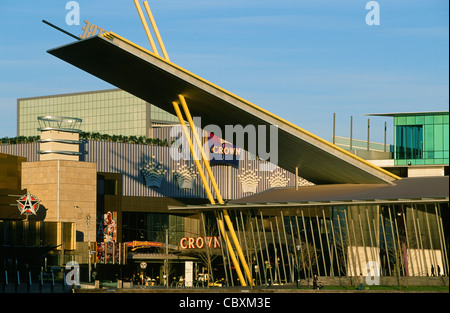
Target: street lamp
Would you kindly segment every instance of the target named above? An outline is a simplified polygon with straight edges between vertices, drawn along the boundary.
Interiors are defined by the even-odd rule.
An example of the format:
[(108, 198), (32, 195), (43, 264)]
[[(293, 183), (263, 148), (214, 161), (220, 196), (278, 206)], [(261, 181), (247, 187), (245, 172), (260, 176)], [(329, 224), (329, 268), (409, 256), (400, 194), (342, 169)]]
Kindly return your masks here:
[(90, 215), (87, 215), (86, 218), (87, 229), (88, 235), (88, 276), (89, 274), (88, 281), (90, 284), (91, 280), (91, 246), (90, 229)]
[[(88, 237), (88, 282), (91, 283), (91, 247), (90, 228), (90, 214), (86, 215), (86, 221)], [(75, 205), (74, 208), (80, 208), (81, 211), (81, 209), (79, 206)]]
[(165, 273), (166, 279), (165, 277), (166, 282), (166, 286), (168, 289), (169, 285), (169, 262), (168, 249), (169, 235), (169, 231), (170, 230), (166, 229), (166, 255)]

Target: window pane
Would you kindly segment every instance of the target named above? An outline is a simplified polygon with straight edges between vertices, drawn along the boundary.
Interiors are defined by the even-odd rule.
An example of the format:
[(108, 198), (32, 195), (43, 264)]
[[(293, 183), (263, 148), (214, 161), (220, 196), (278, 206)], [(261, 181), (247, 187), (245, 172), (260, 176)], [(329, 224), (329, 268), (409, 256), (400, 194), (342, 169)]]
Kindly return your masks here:
[[(444, 147), (443, 146), (443, 125), (435, 125), (434, 128), (434, 150), (437, 151), (443, 151)], [(444, 156), (438, 156), (438, 158), (442, 158)]]
[(433, 151), (434, 149), (434, 129), (433, 125), (425, 125), (424, 130), (424, 150), (427, 151)]
[(415, 125), (411, 126), (396, 126), (396, 159), (421, 159), (423, 156), (423, 127), (420, 125)]

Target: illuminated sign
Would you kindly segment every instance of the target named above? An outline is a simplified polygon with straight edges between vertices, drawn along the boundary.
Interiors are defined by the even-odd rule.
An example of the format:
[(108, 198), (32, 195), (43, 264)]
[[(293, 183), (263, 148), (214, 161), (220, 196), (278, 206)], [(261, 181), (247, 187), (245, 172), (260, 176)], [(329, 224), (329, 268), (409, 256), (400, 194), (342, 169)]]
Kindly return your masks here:
[(28, 193), (28, 194), (21, 196), (18, 201), (17, 199), (18, 204), (18, 208), (21, 213), (21, 214), (28, 215), (36, 215), (37, 210), (38, 212), (39, 206), (40, 200), (39, 200), (34, 196)]
[(223, 143), (222, 146), (212, 146), (210, 151), (214, 154), (229, 155), (236, 156), (240, 155), (241, 151), (241, 149), (233, 146), (228, 145), (228, 147), (226, 143)]
[(180, 240), (180, 248), (183, 249), (201, 249), (205, 247), (206, 246), (209, 248), (220, 248), (221, 246), (220, 240), (218, 237), (214, 236), (215, 237), (185, 237)]
[(235, 146), (218, 137), (211, 133), (209, 139), (208, 138), (209, 147), (210, 161), (210, 165), (225, 164), (231, 165), (237, 167), (239, 166), (239, 160), (241, 156), (241, 148), (238, 148)]
[(107, 242), (116, 242), (117, 236), (117, 212), (108, 212), (104, 214), (103, 225), (103, 229), (104, 241)]
[(85, 20), (84, 22), (86, 25), (82, 28), (84, 31), (85, 32), (81, 35), (79, 37), (83, 39), (89, 38), (98, 35), (100, 35), (107, 32), (107, 31), (100, 27), (91, 23), (90, 22)]
[(131, 242), (127, 242), (125, 243), (127, 247), (131, 247), (133, 248), (138, 247), (142, 248), (143, 247), (163, 247), (163, 244), (160, 242), (142, 241), (133, 241)]

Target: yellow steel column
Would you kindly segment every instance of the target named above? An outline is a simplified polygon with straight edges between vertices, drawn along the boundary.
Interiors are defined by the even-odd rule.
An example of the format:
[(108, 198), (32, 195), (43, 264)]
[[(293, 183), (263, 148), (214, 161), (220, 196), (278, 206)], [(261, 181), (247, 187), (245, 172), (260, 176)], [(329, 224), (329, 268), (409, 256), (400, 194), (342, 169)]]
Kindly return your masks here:
[[(200, 164), (191, 139), (179, 107), (178, 103), (173, 102), (173, 104), (175, 111), (183, 130), (183, 132), (187, 140), (198, 171), (206, 191), (211, 204), (215, 204), (215, 201), (213, 197)], [(219, 226), (221, 230), (222, 234), (226, 241), (229, 249), (230, 256), (235, 267), (242, 286), (246, 286), (245, 279), (240, 268), (234, 252), (227, 234), (226, 233), (223, 225), (223, 221), (218, 217)]]
[(179, 95), (180, 102), (182, 106), (188, 122), (193, 133), (194, 138), (198, 147), (199, 147), (202, 159), (212, 184), (214, 190), (216, 194), (217, 200), (220, 204), (224, 204), (224, 202), (221, 196), (221, 194), (213, 174), (209, 165), (209, 163), (204, 152), (202, 144), (200, 139), (195, 128), (192, 117), (189, 110), (185, 99), (183, 95)]
[(229, 230), (234, 243), (243, 267), (250, 284), (251, 285), (253, 285), (252, 281), (252, 277), (247, 263), (241, 247), (230, 218), (226, 209), (223, 209), (224, 218)]
[(144, 29), (148, 38), (152, 49), (155, 54), (159, 56), (157, 49), (150, 31), (149, 29), (146, 21), (141, 8), (139, 4), (138, 0), (134, 0), (134, 3), (138, 12), (139, 16), (144, 27)]
[[(202, 159), (206, 169), (209, 176), (214, 190), (219, 203), (224, 204), (221, 194), (209, 164), (209, 160), (207, 160), (199, 137), (197, 133), (190, 113), (186, 102), (184, 96), (180, 95), (179, 94), (179, 98), (185, 113), (186, 117), (191, 128), (193, 132), (194, 138), (200, 150)], [(249, 281), (252, 285), (252, 280), (250, 271), (238, 239), (235, 232), (233, 225), (226, 209), (223, 210), (224, 218), (229, 230), (234, 244), (237, 250), (239, 257)]]
[(216, 212), (217, 216), (216, 217), (218, 221), (221, 232), (226, 241), (226, 242), (230, 256), (234, 265), (239, 278), (240, 282), (242, 286), (247, 286), (246, 282), (241, 270), (235, 254), (228, 236), (225, 230), (223, 222), (219, 215), (220, 214)]
[(167, 53), (161, 37), (155, 21), (152, 13), (149, 6), (147, 1), (144, 1), (143, 3), (150, 20), (150, 22), (154, 31), (159, 44), (164, 57), (166, 59), (169, 61), (170, 61), (169, 57)]
[(175, 111), (183, 130), (183, 132), (189, 145), (194, 161), (200, 176), (202, 182), (204, 186), (209, 200), (210, 200), (211, 204), (215, 204), (215, 201), (212, 194), (207, 182), (202, 168), (196, 153), (191, 139), (183, 118), (180, 110), (179, 107), (178, 103), (174, 102), (173, 103), (173, 104)]

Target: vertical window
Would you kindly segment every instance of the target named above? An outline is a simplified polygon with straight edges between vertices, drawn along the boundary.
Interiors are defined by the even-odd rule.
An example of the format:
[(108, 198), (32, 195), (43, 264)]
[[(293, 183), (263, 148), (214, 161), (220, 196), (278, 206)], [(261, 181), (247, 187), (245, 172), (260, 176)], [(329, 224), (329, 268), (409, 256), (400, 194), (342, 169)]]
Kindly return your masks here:
[(396, 159), (423, 159), (423, 125), (402, 125), (400, 126), (396, 126)]

